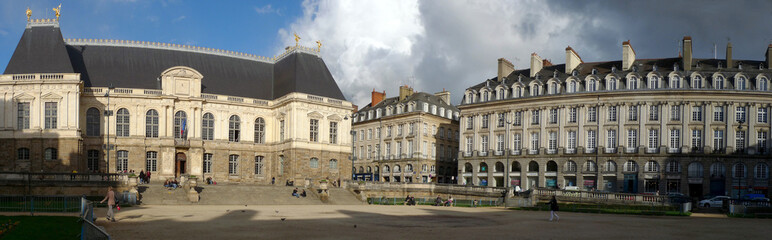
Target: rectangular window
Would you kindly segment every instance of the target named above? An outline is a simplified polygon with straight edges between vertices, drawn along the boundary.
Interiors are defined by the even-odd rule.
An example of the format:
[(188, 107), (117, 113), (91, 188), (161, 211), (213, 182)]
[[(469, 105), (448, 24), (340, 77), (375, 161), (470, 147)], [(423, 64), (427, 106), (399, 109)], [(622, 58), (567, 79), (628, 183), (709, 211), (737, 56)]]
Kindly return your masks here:
[(608, 109), (608, 121), (611, 122), (616, 122), (617, 120), (617, 107), (615, 106), (609, 106)]
[(568, 121), (571, 123), (576, 123), (577, 121), (577, 108), (575, 107), (573, 107), (568, 109), (569, 113), (569, 117)]
[(659, 120), (658, 115), (659, 117), (659, 109), (657, 105), (654, 105), (650, 106), (649, 120), (652, 121), (657, 121)]
[(587, 121), (590, 122), (597, 122), (597, 111), (596, 113), (597, 107), (588, 107), (587, 112)]
[(768, 133), (765, 131), (758, 131), (757, 134), (757, 144), (758, 152), (764, 154), (762, 153), (766, 153), (767, 137)]
[(469, 130), (473, 129), (473, 125), (474, 117), (472, 116), (468, 116), (467, 118), (466, 125), (466, 129)]
[(319, 126), (318, 124), (319, 120), (315, 119), (311, 119), (310, 122), (310, 133), (309, 140), (312, 142), (317, 142), (318, 140), (318, 132)]
[(285, 122), (284, 120), (280, 120), (280, 127), (279, 131), (280, 137), (280, 141), (284, 141), (285, 137)]
[(119, 172), (124, 172), (128, 171), (128, 158), (129, 156), (128, 151), (122, 150), (121, 151), (117, 151), (117, 159), (116, 170)]
[(671, 106), (671, 121), (680, 121), (681, 119), (681, 110), (680, 105), (673, 105), (675, 106)]
[(239, 166), (238, 157), (240, 156), (236, 155), (229, 155), (229, 174), (232, 175), (238, 175), (238, 164)]
[(481, 135), (481, 147), (480, 151), (484, 153), (486, 153), (487, 152), (489, 148), (488, 147), (488, 137), (487, 135), (483, 135), (482, 137)]
[(30, 127), (30, 103), (26, 102), (22, 103), (18, 103), (17, 106), (18, 110), (17, 115), (17, 127), (19, 130), (24, 129), (29, 129)]
[(767, 112), (767, 108), (763, 107), (759, 107), (758, 109), (757, 116), (757, 121), (760, 123), (767, 123), (768, 121)]
[(434, 158), (436, 158), (437, 154), (436, 155), (437, 151), (436, 143), (432, 143), (431, 157)]
[(367, 153), (366, 151), (367, 159), (371, 159), (372, 157), (372, 145), (368, 145), (367, 148)]
[(426, 136), (428, 135), (428, 125), (429, 124), (425, 123), (423, 125), (423, 135)]
[(680, 148), (680, 129), (671, 129), (670, 134), (670, 150), (671, 152), (678, 151)]
[(692, 130), (692, 143), (691, 141), (692, 148), (693, 150), (697, 150), (702, 149), (702, 130)]
[(718, 107), (714, 107), (714, 119), (712, 120), (719, 122), (723, 122), (724, 120), (724, 108), (721, 106), (716, 106)]
[(567, 150), (571, 153), (575, 152), (576, 146), (576, 132), (574, 131), (569, 131), (567, 134)]
[(736, 151), (743, 151), (745, 148), (745, 131), (736, 131)]
[(538, 125), (539, 123), (539, 118), (540, 118), (539, 114), (539, 110), (532, 110), (532, 125)]
[(736, 110), (736, 121), (739, 122), (746, 122), (745, 115), (746, 117), (745, 112), (746, 108), (744, 107), (737, 107)]
[(57, 102), (46, 102), (45, 105), (45, 128), (48, 129), (56, 129), (57, 127)]
[[(158, 138), (159, 136), (159, 117), (158, 112), (154, 110), (151, 110), (146, 113), (146, 137), (151, 138)], [(213, 129), (212, 132), (213, 134)]]
[(557, 124), (558, 120), (558, 109), (556, 108), (552, 108), (554, 109), (550, 109), (550, 123), (553, 124)]
[(262, 175), (263, 173), (263, 158), (265, 157), (261, 156), (255, 156), (255, 172), (254, 174), (258, 175)]
[[(88, 163), (87, 167), (90, 172), (95, 172), (99, 171), (99, 166), (100, 158), (99, 160), (100, 151), (96, 150), (88, 150), (87, 155), (87, 159)], [(27, 152), (27, 158), (25, 159), (29, 159), (29, 152)], [(20, 159), (22, 159), (21, 156)]]
[(467, 154), (471, 154), (473, 150), (473, 138), (471, 137), (466, 137), (466, 152)]
[(627, 146), (628, 152), (629, 152), (636, 151), (634, 150), (638, 147), (637, 138), (637, 130), (633, 129), (628, 129), (627, 134)]
[(693, 107), (692, 108), (692, 121), (702, 121), (702, 106), (695, 106)]
[(385, 144), (385, 154), (387, 157), (391, 155), (391, 144), (392, 143), (388, 142), (386, 143)]
[(638, 121), (638, 106), (630, 106), (629, 108), (628, 117), (629, 115), (628, 120), (631, 121)]
[(650, 129), (649, 131), (648, 148), (649, 152), (656, 152), (656, 151), (658, 147), (658, 130), (654, 129)]
[(203, 173), (211, 173), (212, 171), (212, 166), (213, 154), (209, 153), (205, 153), (203, 156)]
[[(337, 122), (330, 122), (330, 143), (333, 144), (337, 144), (338, 126), (337, 128), (338, 124)], [(380, 136), (380, 132), (379, 130), (379, 134)]]
[(415, 130), (415, 123), (409, 123), (409, 131), (408, 129), (409, 133), (407, 134), (412, 135), (413, 135)]
[(402, 136), (404, 132), (404, 124), (399, 124), (398, 127), (397, 136)]
[(157, 170), (157, 152), (153, 151), (148, 151), (146, 154), (146, 171), (149, 172), (156, 172)]
[(514, 113), (513, 125), (517, 126), (521, 126), (522, 124), (522, 112), (518, 112), (520, 111)]
[(385, 137), (390, 138), (392, 135), (393, 126), (389, 125), (388, 127), (387, 125), (387, 130), (386, 134), (387, 136)]
[(506, 120), (505, 117), (505, 113), (498, 113), (498, 119), (497, 126), (500, 127), (504, 127), (505, 125)]
[(592, 151), (593, 151), (596, 149), (597, 145), (596, 138), (597, 138), (595, 130), (591, 130), (587, 131), (587, 150)]
[(489, 116), (491, 115), (487, 114), (483, 114), (485, 115), (482, 115), (481, 128), (483, 128), (484, 129), (489, 127)]
[(502, 134), (500, 134), (496, 136), (497, 140), (497, 147), (496, 149), (498, 154), (504, 153), (503, 152), (505, 147), (504, 144), (504, 135)]
[(367, 138), (368, 140), (372, 140), (373, 136), (373, 129), (368, 129), (367, 132)]
[(530, 150), (533, 152), (534, 152), (538, 151), (540, 146), (539, 143), (539, 133), (532, 133), (531, 136), (531, 146)]
[(515, 134), (513, 134), (513, 149), (516, 151), (520, 151), (521, 148), (522, 150), (522, 139), (521, 134), (517, 133)]
[(557, 132), (550, 132), (549, 134), (548, 149), (550, 152), (551, 153), (556, 153), (557, 151), (557, 145), (558, 139)]
[(607, 131), (607, 144), (606, 148), (610, 150), (610, 151), (614, 151), (614, 150), (617, 146), (617, 142), (616, 138), (617, 134), (616, 135), (616, 130), (612, 129), (611, 129)]
[(409, 139), (407, 147), (407, 151), (408, 157), (410, 157), (412, 158), (413, 153), (414, 155), (415, 149), (413, 143), (413, 142), (414, 141), (410, 140)]
[(717, 150), (722, 150), (725, 148), (724, 141), (724, 131), (722, 130), (715, 130), (714, 133), (714, 149)]

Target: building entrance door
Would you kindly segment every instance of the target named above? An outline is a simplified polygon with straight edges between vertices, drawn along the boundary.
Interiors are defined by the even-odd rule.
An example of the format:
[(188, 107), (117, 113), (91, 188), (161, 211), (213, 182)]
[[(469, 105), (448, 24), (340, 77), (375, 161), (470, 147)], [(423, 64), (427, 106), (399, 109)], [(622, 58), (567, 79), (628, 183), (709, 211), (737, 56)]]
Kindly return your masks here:
[(692, 197), (702, 197), (703, 195), (703, 185), (701, 184), (689, 184), (689, 196)]
[(637, 174), (625, 174), (624, 179), (624, 192), (631, 193), (637, 193), (638, 188), (637, 185)]
[(175, 163), (176, 161), (175, 168), (175, 178), (179, 177), (181, 174), (185, 174), (186, 172), (186, 155), (183, 153), (178, 153), (176, 154)]

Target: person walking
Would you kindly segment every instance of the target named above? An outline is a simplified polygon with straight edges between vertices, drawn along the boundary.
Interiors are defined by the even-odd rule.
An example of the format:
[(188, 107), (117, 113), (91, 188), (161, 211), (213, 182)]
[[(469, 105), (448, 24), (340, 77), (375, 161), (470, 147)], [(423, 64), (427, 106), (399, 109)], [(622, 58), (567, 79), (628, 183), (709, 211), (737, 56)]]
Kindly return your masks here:
[(549, 204), (550, 208), (550, 217), (549, 221), (552, 221), (554, 216), (556, 219), (556, 221), (559, 221), (559, 217), (556, 213), (559, 209), (558, 204), (554, 195), (552, 197), (548, 204)]
[(149, 170), (146, 174), (146, 178), (145, 183), (148, 184), (150, 183), (151, 173)]
[(146, 178), (146, 176), (144, 170), (141, 170), (141, 171), (138, 178), (139, 180), (139, 184), (143, 184), (145, 182)]
[(105, 197), (100, 203), (104, 203), (106, 200), (108, 203), (108, 208), (107, 217), (108, 221), (116, 222), (115, 221), (113, 209), (113, 208), (116, 204), (115, 201), (115, 194), (113, 190), (112, 186), (108, 186), (108, 191)]

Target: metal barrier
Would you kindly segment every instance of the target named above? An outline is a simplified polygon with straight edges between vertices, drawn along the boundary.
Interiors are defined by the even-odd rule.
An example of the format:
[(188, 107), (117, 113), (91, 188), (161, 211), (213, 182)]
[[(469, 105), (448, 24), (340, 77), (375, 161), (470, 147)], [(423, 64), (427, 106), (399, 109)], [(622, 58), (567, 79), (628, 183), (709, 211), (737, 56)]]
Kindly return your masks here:
[(80, 200), (80, 207), (81, 205), (80, 213), (80, 217), (82, 222), (81, 229), (80, 240), (92, 240), (111, 239), (110, 235), (105, 231), (103, 227), (97, 226), (94, 222), (96, 218), (93, 213), (94, 202), (87, 200), (84, 196)]
[[(502, 206), (503, 204), (502, 199), (478, 198), (472, 199), (454, 199), (452, 206), (485, 207)], [(368, 203), (372, 205), (405, 205), (405, 198), (390, 198), (380, 197), (378, 198), (368, 198)], [(415, 198), (416, 205), (435, 205), (436, 198)], [(448, 199), (443, 199), (443, 205), (446, 200)]]
[(28, 212), (32, 215), (37, 212), (77, 212), (81, 207), (80, 196), (0, 196), (0, 211), (7, 212)]

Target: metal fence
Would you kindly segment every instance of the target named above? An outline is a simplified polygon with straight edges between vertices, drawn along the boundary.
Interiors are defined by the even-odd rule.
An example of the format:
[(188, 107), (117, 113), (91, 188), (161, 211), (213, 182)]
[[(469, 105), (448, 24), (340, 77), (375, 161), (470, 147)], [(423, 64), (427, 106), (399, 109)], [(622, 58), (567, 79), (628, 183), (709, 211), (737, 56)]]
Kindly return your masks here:
[[(454, 199), (452, 206), (467, 207), (485, 207), (502, 206), (503, 204), (502, 199), (480, 198), (475, 198), (473, 199)], [(406, 205), (405, 198), (391, 198), (381, 197), (379, 198), (368, 198), (368, 203), (372, 205)], [(435, 205), (436, 198), (415, 198), (416, 205)], [(444, 204), (447, 199), (443, 199), (443, 206)]]
[(80, 217), (82, 222), (80, 239), (85, 240), (91, 240), (112, 239), (109, 235), (104, 229), (103, 227), (97, 226), (94, 222), (96, 218), (93, 213), (94, 202), (87, 200), (84, 196), (80, 200)]
[(28, 212), (32, 215), (37, 212), (77, 212), (81, 207), (81, 196), (0, 196), (0, 211), (5, 212)]

